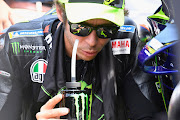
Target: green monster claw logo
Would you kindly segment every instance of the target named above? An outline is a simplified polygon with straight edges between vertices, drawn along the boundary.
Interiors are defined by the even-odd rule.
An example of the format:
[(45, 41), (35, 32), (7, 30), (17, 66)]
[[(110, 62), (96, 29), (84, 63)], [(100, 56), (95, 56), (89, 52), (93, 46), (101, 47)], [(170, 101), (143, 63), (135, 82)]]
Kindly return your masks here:
[(11, 43), (12, 45), (13, 52), (16, 56), (19, 52), (20, 54), (20, 51), (19, 42), (15, 42)]
[(102, 4), (108, 5), (114, 1), (115, 0), (104, 0), (104, 3)]
[[(72, 94), (68, 97), (70, 97), (74, 98), (75, 102), (74, 100), (74, 104), (76, 108), (76, 119), (79, 120), (85, 120), (89, 117), (84, 115), (88, 115), (87, 110), (88, 112), (88, 95), (83, 93), (79, 93), (81, 94)], [(78, 104), (81, 103), (81, 106)], [(86, 110), (86, 114), (85, 112)]]
[(83, 93), (79, 94), (76, 94), (73, 96), (75, 99), (76, 113), (77, 120), (80, 120), (79, 116), (80, 118), (79, 112), (80, 114), (79, 110), (79, 106), (80, 107), (78, 103), (80, 103), (78, 101), (79, 97), (81, 97), (82, 105), (82, 114), (81, 112), (82, 116), (82, 120), (85, 120), (85, 115), (84, 117), (85, 113), (84, 115), (85, 111), (85, 98), (88, 98), (86, 97), (88, 96)]

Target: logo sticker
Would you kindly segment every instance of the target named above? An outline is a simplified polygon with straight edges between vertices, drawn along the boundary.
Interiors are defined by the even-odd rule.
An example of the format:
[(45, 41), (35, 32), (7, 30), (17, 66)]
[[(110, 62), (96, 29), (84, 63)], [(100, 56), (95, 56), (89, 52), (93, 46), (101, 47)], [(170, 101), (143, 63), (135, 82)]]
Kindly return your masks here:
[(125, 32), (130, 32), (134, 33), (135, 30), (135, 26), (129, 25), (123, 25), (123, 27), (122, 25), (118, 31)]
[(154, 37), (149, 43), (148, 41), (148, 45), (154, 49), (154, 50), (158, 50), (159, 48), (163, 47), (163, 44), (156, 39)]
[(49, 29), (50, 25), (46, 26), (43, 32), (44, 33), (48, 33), (49, 31)]
[(130, 38), (125, 38), (127, 39), (116, 39), (111, 41), (112, 48), (113, 54), (113, 55), (126, 54), (130, 54), (130, 47), (131, 43), (130, 42)]
[(21, 53), (26, 53), (22, 55), (34, 54), (33, 53), (35, 54), (40, 53), (42, 53), (43, 51), (47, 51), (46, 50), (45, 46), (41, 45), (38, 45), (38, 42), (37, 44), (36, 42), (37, 45), (33, 45), (32, 43), (23, 43), (17, 42), (13, 42), (11, 43), (12, 49), (12, 51), (14, 55), (19, 55)]
[(49, 47), (49, 49), (52, 49), (52, 34), (48, 34), (45, 38), (44, 40), (45, 40)]
[(44, 34), (43, 35), (43, 30), (42, 29), (39, 29), (35, 30), (28, 30), (16, 31), (10, 32), (8, 33), (9, 37), (9, 39), (17, 38), (22, 37), (30, 37), (39, 36), (43, 36)]
[(34, 62), (32, 64), (30, 68), (31, 80), (34, 82), (43, 83), (44, 79), (44, 76), (47, 68), (47, 64), (48, 64), (46, 60), (42, 59), (39, 59)]

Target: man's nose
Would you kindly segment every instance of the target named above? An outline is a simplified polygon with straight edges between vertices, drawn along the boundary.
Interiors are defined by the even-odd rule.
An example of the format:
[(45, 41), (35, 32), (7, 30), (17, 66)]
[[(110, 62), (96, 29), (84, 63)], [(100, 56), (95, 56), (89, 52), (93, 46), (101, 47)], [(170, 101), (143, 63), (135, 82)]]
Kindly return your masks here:
[(88, 45), (92, 47), (96, 45), (98, 41), (98, 38), (95, 30), (94, 30), (88, 35), (87, 39), (87, 43), (90, 44)]

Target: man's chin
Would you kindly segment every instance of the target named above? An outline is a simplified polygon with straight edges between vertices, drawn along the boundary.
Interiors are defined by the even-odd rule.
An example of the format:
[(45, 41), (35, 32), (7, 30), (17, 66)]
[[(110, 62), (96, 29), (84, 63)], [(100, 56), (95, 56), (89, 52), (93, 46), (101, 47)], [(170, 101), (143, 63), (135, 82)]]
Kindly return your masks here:
[(96, 56), (90, 56), (92, 57), (87, 56), (83, 56), (79, 57), (78, 55), (77, 59), (80, 60), (90, 61), (94, 59)]

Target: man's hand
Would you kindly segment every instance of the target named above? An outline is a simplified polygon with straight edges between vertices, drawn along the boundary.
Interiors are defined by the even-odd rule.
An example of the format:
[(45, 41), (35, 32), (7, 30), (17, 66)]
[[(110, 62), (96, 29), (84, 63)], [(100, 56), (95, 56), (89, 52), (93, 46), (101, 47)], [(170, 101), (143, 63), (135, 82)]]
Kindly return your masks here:
[(6, 4), (7, 3), (2, 0), (0, 0), (0, 31), (1, 31), (6, 28), (7, 28), (15, 23), (11, 14), (11, 8)]
[(60, 116), (63, 116), (68, 114), (69, 113), (69, 109), (67, 108), (54, 108), (57, 103), (59, 103), (62, 99), (62, 95), (60, 94), (58, 95), (57, 95), (51, 99), (44, 105), (41, 107), (40, 112), (39, 111), (36, 115), (37, 120), (52, 120), (57, 119), (55, 120), (59, 119), (60, 120)]

